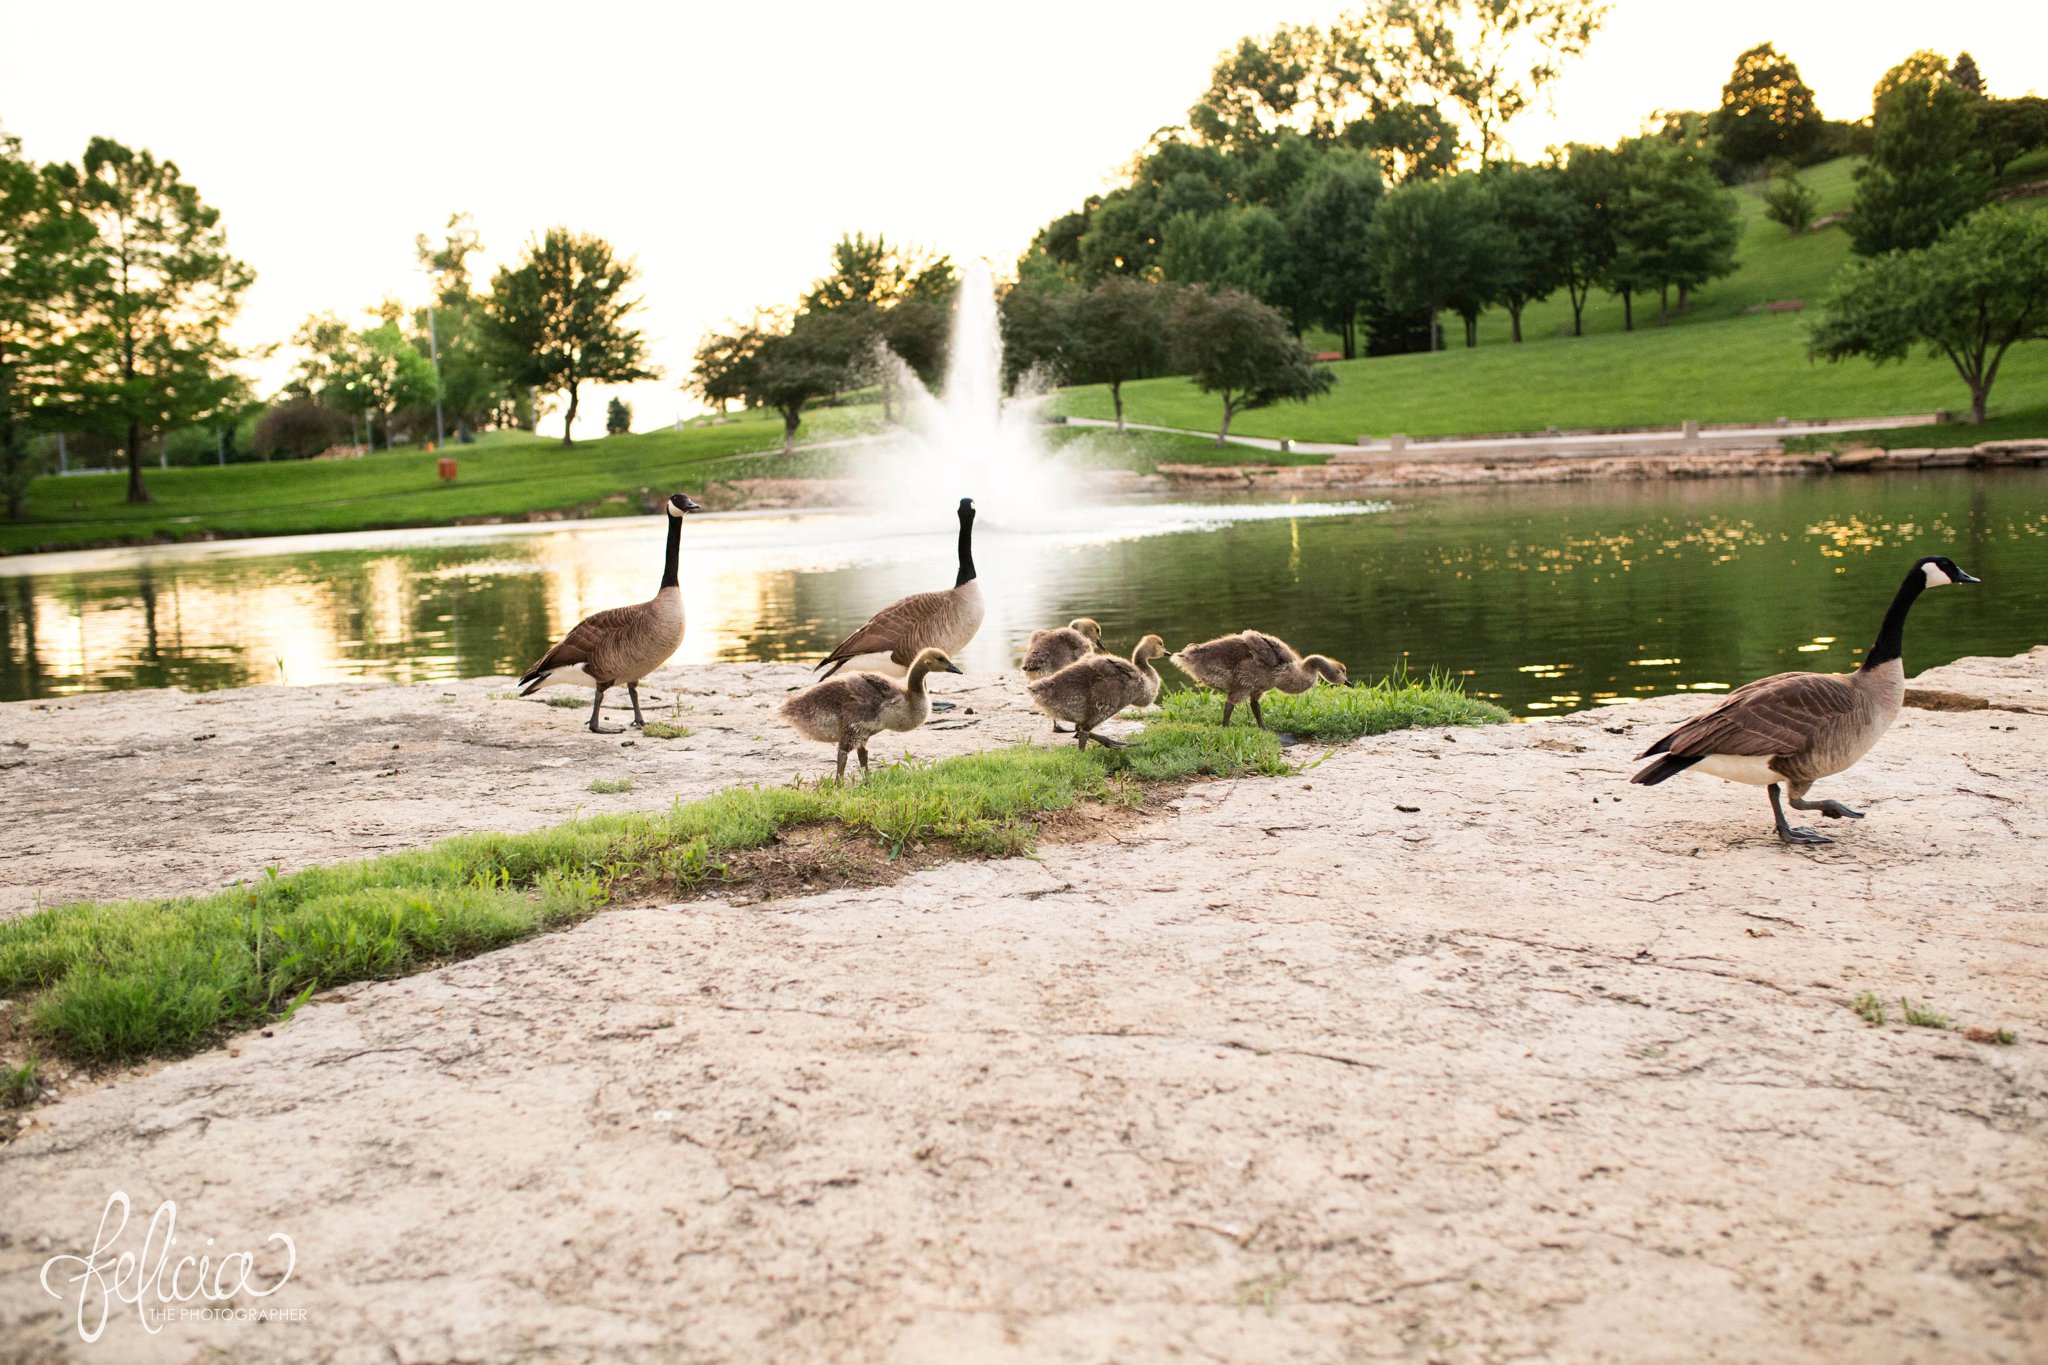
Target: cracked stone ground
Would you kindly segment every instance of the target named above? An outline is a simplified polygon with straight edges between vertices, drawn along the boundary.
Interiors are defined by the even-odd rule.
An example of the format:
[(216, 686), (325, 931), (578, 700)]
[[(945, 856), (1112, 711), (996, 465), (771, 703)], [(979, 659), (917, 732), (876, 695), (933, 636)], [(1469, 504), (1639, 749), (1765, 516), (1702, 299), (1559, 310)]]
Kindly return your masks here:
[[(1630, 788), (1634, 753), (1707, 700), (1681, 697), (1534, 725), (1393, 735), (1344, 747), (1301, 775), (1195, 787), (1172, 814), (1026, 860), (943, 865), (890, 886), (742, 906), (719, 901), (613, 911), (568, 930), (418, 977), (328, 993), (269, 1036), (63, 1096), (0, 1154), (0, 1357), (22, 1359), (601, 1360), (1783, 1360), (2042, 1361), (2048, 1352), (2048, 649), (2017, 660), (1967, 660), (1918, 680), (1985, 709), (1908, 711), (1870, 759), (1822, 789), (1870, 812), (1818, 851), (1779, 847), (1760, 793), (1701, 778)], [(276, 1299), (305, 1320), (267, 1325), (176, 1324), (151, 1337), (127, 1316), (87, 1349), (36, 1277), (48, 1255), (86, 1250), (110, 1188), (147, 1209), (177, 1199), (179, 1236), (243, 1248), (280, 1229), (297, 1241), (297, 1272)], [(217, 702), (222, 739), (268, 704), (276, 694)], [(1900, 995), (1953, 1018), (1952, 1031), (1899, 1024)], [(446, 713), (428, 689), (387, 689), (386, 710)], [(1850, 1008), (1863, 990), (1892, 1002), (1892, 1024), (1872, 1028)], [(2016, 1046), (1971, 1041), (1963, 1026), (2014, 1031)], [(132, 842), (172, 844), (143, 821)]]

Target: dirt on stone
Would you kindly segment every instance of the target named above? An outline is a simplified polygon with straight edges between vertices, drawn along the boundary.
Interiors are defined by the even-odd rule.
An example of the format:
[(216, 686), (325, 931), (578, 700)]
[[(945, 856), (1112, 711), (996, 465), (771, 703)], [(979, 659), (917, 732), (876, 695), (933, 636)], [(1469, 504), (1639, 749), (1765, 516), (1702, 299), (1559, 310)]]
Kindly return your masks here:
[[(272, 1030), (122, 1080), (69, 1086), (0, 1151), (0, 1359), (567, 1360), (1569, 1360), (2041, 1361), (2048, 1319), (2048, 651), (1932, 669), (1914, 685), (1986, 705), (1907, 710), (1869, 758), (1816, 790), (1867, 811), (1818, 849), (1780, 846), (1758, 791), (1688, 775), (1649, 790), (1629, 785), (1635, 753), (1712, 699), (1689, 696), (1493, 729), (1405, 732), (1343, 746), (1298, 774), (1198, 784), (1096, 839), (1048, 843), (1034, 859), (940, 861), (883, 884), (634, 906), (421, 976), (330, 991)], [(28, 741), (10, 808), (39, 813), (8, 880), (27, 870), (41, 899), (211, 887), (271, 860), (294, 866), (480, 827), (514, 828), (825, 767), (830, 755), (777, 733), (765, 708), (797, 669), (677, 670), (694, 746), (587, 736), (571, 712), (490, 698), (490, 684), (107, 697), (0, 708), (0, 738)], [(285, 1287), (241, 1306), (292, 1310), (290, 1321), (170, 1321), (153, 1335), (121, 1301), (98, 1346), (79, 1342), (76, 1286), (45, 1264), (89, 1251), (112, 1190), (135, 1208), (122, 1248), (172, 1199), (180, 1245), (254, 1250), (266, 1284), (296, 1255)], [(899, 740), (926, 755), (1049, 736), (1011, 681), (958, 679), (961, 727)], [(596, 799), (580, 788), (616, 771), (636, 774), (635, 792)], [(1910, 1026), (1899, 1000), (1952, 1023)]]

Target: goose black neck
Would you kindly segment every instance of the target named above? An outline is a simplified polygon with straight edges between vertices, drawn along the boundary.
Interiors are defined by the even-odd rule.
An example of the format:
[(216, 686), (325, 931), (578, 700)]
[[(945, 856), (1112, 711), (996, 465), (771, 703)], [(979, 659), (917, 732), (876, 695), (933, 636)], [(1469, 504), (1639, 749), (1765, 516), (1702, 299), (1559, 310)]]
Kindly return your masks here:
[(971, 538), (973, 518), (972, 512), (963, 512), (960, 516), (960, 526), (958, 542), (958, 573), (955, 586), (959, 587), (975, 579), (977, 575), (972, 556)]
[(1916, 566), (1904, 579), (1884, 618), (1878, 637), (1861, 665), (1861, 671), (1870, 671), (1902, 657), (1904, 624), (1909, 610), (1926, 587), (1925, 573)]
[(664, 568), (664, 574), (660, 584), (663, 589), (679, 586), (678, 567), (681, 517), (671, 513), (668, 517), (668, 524)]

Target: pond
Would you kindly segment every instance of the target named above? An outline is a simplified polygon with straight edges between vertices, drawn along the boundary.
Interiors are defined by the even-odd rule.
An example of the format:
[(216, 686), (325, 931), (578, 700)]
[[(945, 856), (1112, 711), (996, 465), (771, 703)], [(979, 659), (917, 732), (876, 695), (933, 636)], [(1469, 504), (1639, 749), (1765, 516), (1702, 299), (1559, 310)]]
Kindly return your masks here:
[[(1092, 614), (1119, 648), (1154, 630), (1173, 646), (1252, 625), (1348, 662), (1355, 676), (1445, 671), (1523, 715), (1553, 714), (1683, 689), (1714, 691), (1785, 668), (1847, 670), (1859, 659), (1906, 565), (1919, 553), (1947, 552), (1987, 583), (1923, 602), (1907, 633), (1911, 672), (1969, 654), (2010, 654), (2048, 639), (2048, 472), (1931, 472), (1857, 478), (1544, 485), (1405, 492), (1379, 503), (1133, 503), (1070, 509), (1053, 528), (1006, 528), (1003, 507), (983, 506), (975, 554), (991, 609), (981, 635), (961, 662), (971, 671), (1009, 667), (1029, 630)], [(519, 673), (583, 613), (646, 598), (658, 582), (663, 531), (658, 517), (585, 523), (378, 533), (0, 558), (0, 700), (136, 687), (212, 688), (382, 678), (398, 682)], [(815, 659), (882, 602), (952, 581), (950, 497), (915, 531), (846, 513), (693, 516), (684, 528), (683, 581), (690, 627), (679, 660)]]

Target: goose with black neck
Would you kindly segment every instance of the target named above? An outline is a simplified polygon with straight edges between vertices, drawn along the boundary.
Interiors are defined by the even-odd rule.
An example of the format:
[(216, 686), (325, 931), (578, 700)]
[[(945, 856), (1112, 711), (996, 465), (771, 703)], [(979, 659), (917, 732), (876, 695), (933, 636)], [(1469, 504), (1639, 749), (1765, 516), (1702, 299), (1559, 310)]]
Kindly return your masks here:
[(1864, 814), (1836, 800), (1806, 801), (1807, 791), (1819, 780), (1843, 772), (1860, 760), (1893, 724), (1904, 700), (1903, 635), (1906, 618), (1915, 601), (1929, 588), (1981, 582), (1943, 555), (1918, 559), (1905, 576), (1860, 667), (1846, 676), (1789, 671), (1735, 689), (1719, 706), (1662, 737), (1639, 757), (1657, 759), (1632, 777), (1634, 784), (1655, 785), (1687, 769), (1767, 789), (1778, 838), (1786, 844), (1808, 845), (1834, 842), (1811, 828), (1790, 826), (1781, 803), (1781, 793), (1795, 811), (1818, 811), (1828, 819), (1862, 819)]
[(902, 678), (922, 651), (936, 649), (951, 657), (960, 654), (975, 637), (985, 616), (985, 605), (973, 558), (972, 537), (976, 509), (971, 498), (962, 497), (957, 508), (958, 529), (956, 582), (951, 589), (910, 594), (877, 611), (864, 625), (841, 641), (816, 667), (828, 678), (844, 667)]

